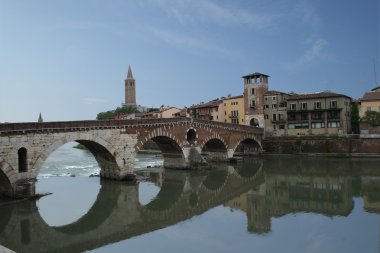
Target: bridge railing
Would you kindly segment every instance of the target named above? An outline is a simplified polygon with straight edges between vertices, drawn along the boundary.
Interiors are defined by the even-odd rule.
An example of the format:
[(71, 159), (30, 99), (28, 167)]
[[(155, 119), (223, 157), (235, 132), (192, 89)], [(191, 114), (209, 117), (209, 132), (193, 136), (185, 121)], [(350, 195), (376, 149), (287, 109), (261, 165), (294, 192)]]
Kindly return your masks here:
[(36, 122), (14, 123), (0, 123), (0, 134), (2, 135), (12, 133), (36, 132), (40, 131), (73, 130), (93, 129), (114, 128), (123, 128), (130, 127), (163, 125), (185, 123), (196, 123), (204, 125), (207, 125), (219, 128), (229, 128), (235, 130), (254, 132), (259, 134), (263, 133), (263, 129), (250, 126), (218, 122), (206, 120), (187, 118), (167, 118), (163, 119), (141, 119), (119, 120), (96, 120), (74, 121), (41, 122), (41, 123)]

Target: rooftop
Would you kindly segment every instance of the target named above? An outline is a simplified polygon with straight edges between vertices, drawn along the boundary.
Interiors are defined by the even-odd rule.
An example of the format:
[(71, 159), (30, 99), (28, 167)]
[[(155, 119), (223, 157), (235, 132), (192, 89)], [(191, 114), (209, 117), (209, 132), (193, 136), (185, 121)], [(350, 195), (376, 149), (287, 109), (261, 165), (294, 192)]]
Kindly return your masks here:
[(367, 92), (363, 95), (363, 99), (362, 97), (361, 101), (369, 101), (380, 100), (380, 90), (378, 91)]
[(290, 97), (289, 96), (289, 100), (296, 100), (309, 99), (324, 98), (341, 97), (345, 97), (351, 99), (351, 98), (347, 96), (342, 94), (336, 93), (329, 91), (321, 91), (323, 92), (307, 93), (301, 94), (293, 93), (289, 93)]
[(267, 95), (288, 95), (290, 94), (286, 93), (274, 90), (271, 90), (267, 91), (264, 95), (264, 96)]
[(270, 76), (262, 73), (256, 72), (254, 72), (254, 73), (243, 76), (241, 77), (244, 78), (251, 78), (263, 76), (268, 77)]

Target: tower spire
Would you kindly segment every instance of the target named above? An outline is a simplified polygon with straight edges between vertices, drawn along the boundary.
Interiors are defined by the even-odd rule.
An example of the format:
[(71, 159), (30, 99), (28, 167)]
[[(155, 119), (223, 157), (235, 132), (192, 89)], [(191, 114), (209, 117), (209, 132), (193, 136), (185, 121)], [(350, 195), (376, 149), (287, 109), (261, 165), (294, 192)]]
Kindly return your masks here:
[(40, 112), (38, 120), (38, 123), (42, 123), (43, 122), (43, 118), (42, 117), (41, 112)]
[(132, 71), (130, 66), (129, 64), (128, 70), (127, 79), (133, 79), (133, 76)]
[(128, 106), (136, 106), (136, 96), (135, 83), (135, 79), (133, 78), (132, 71), (130, 66), (129, 64), (127, 78), (125, 81), (125, 105)]

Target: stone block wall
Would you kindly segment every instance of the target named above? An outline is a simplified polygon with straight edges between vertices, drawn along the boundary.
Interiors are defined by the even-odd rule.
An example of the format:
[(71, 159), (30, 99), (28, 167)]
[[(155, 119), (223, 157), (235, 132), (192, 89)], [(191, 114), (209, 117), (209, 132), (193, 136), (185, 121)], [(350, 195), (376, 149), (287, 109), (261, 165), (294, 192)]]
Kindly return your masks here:
[(358, 138), (354, 139), (350, 138), (307, 138), (268, 138), (263, 141), (263, 148), (266, 153), (293, 154), (306, 153), (320, 153), (343, 154), (380, 154), (380, 138)]

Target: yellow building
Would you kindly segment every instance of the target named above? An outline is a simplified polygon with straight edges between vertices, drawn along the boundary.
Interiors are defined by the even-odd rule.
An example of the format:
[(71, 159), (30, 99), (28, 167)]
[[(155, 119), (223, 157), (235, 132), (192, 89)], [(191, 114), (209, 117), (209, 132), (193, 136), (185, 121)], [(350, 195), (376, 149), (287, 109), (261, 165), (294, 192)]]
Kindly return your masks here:
[(359, 115), (361, 118), (365, 116), (366, 111), (373, 111), (380, 112), (380, 86), (373, 89), (369, 92), (366, 92), (363, 96), (363, 97), (360, 101), (360, 108)]
[(241, 96), (229, 97), (223, 99), (224, 115), (224, 122), (227, 123), (240, 124), (244, 124), (245, 111), (244, 110), (244, 98), (242, 94)]

